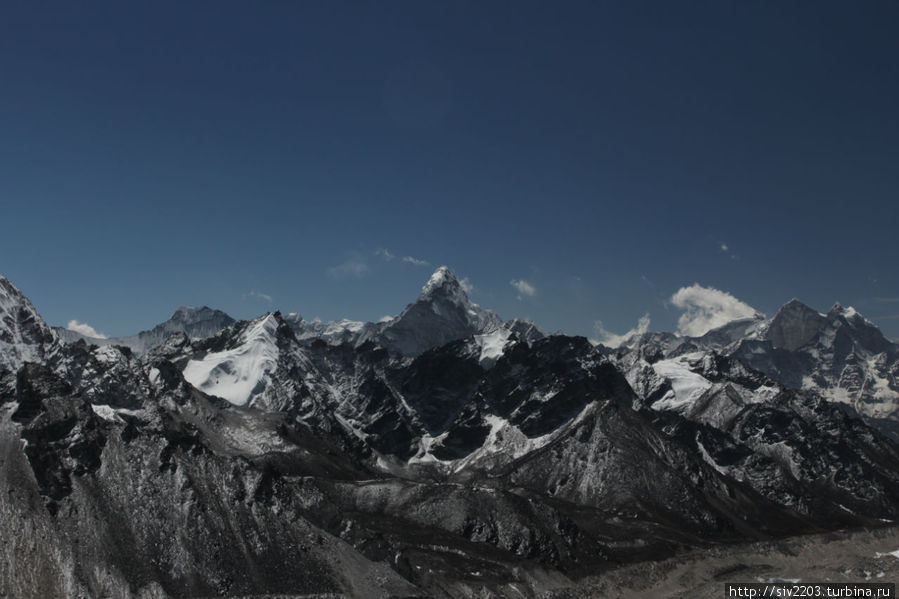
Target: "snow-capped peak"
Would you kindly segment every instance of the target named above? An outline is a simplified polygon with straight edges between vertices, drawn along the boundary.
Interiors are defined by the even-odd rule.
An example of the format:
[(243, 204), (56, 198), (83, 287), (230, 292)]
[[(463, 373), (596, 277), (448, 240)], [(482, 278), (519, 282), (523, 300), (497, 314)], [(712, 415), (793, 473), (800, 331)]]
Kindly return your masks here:
[(394, 352), (409, 356), (415, 356), (427, 350), (471, 335), (489, 332), (502, 326), (503, 322), (495, 313), (480, 307), (469, 299), (460, 282), (448, 267), (442, 265), (430, 277), (416, 301), (408, 305), (397, 317), (363, 330), (358, 342), (363, 343), (370, 340)]
[(860, 316), (863, 321), (870, 323), (867, 319), (862, 316), (853, 306), (844, 306), (838, 302), (832, 307), (828, 314), (830, 316), (841, 316), (848, 321)]
[(461, 285), (456, 277), (447, 266), (440, 266), (431, 276), (422, 289), (422, 295), (429, 295), (440, 289), (452, 291), (458, 290), (462, 291)]
[(430, 305), (434, 313), (441, 314), (450, 305), (454, 305), (465, 312), (469, 319), (479, 320), (483, 314), (487, 312), (471, 301), (460, 282), (451, 270), (445, 266), (440, 266), (432, 275), (424, 286), (416, 303)]

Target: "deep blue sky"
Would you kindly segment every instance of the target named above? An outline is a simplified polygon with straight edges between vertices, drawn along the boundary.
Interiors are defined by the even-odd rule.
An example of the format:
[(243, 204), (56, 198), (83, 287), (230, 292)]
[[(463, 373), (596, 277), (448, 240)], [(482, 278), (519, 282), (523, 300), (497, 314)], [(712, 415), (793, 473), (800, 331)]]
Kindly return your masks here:
[[(6, 0), (0, 9), (0, 271), (24, 291), (52, 325), (78, 319), (111, 336), (131, 333), (162, 321), (178, 304), (207, 304), (247, 318), (276, 307), (311, 317), (373, 319), (398, 312), (414, 298), (435, 265), (446, 264), (474, 284), (473, 299), (507, 317), (530, 317), (547, 329), (592, 335), (594, 320), (622, 332), (648, 311), (655, 330), (675, 328), (679, 312), (665, 301), (680, 287), (695, 283), (727, 291), (769, 315), (794, 296), (823, 311), (836, 301), (854, 305), (892, 337), (899, 337), (899, 1), (847, 2), (421, 2), (42, 2)], [(509, 282), (524, 279), (537, 293), (523, 296)], [(431, 267), (402, 262), (403, 255), (430, 262)]]

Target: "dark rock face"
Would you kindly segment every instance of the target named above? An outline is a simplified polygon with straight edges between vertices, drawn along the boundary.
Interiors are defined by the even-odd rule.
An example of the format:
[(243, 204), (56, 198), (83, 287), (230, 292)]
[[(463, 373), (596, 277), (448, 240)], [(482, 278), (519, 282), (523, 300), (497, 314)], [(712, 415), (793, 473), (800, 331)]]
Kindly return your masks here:
[(18, 405), (11, 417), (13, 421), (23, 423), (31, 422), (40, 412), (43, 400), (51, 397), (68, 396), (73, 388), (65, 381), (54, 374), (50, 368), (39, 364), (27, 363), (16, 373), (6, 373), (0, 380), (0, 398), (4, 402), (14, 402)]
[(826, 318), (804, 304), (794, 299), (782, 307), (775, 316), (771, 323), (767, 337), (772, 343), (773, 348), (782, 348), (789, 351), (793, 351), (815, 340), (819, 333), (822, 325), (826, 322)]

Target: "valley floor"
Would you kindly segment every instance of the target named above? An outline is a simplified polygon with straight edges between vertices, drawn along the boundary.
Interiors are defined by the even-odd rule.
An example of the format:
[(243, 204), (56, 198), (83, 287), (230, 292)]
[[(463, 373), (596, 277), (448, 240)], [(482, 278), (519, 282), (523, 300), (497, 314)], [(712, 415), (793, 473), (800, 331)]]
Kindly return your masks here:
[(553, 596), (579, 599), (608, 598), (612, 599), (659, 598), (721, 599), (727, 582), (766, 582), (780, 580), (796, 580), (803, 583), (820, 582), (880, 582), (899, 583), (899, 526), (881, 529), (803, 536), (775, 541), (733, 546), (724, 546), (693, 552), (658, 562), (633, 564), (581, 582), (581, 591), (574, 593), (560, 593)]

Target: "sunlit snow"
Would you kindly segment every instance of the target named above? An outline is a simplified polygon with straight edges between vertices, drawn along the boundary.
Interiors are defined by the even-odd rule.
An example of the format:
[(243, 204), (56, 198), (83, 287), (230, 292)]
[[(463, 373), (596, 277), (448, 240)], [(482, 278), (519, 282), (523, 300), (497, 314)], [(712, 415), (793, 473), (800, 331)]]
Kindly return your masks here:
[(652, 365), (657, 375), (666, 379), (671, 383), (673, 393), (668, 394), (652, 406), (657, 409), (676, 409), (692, 403), (712, 386), (711, 382), (690, 370), (690, 362), (702, 358), (702, 353), (686, 354), (677, 358), (659, 361)]
[(255, 396), (261, 393), (267, 373), (275, 369), (279, 354), (275, 333), (279, 324), (274, 316), (268, 315), (256, 323), (245, 332), (240, 345), (234, 349), (208, 354), (201, 359), (189, 361), (183, 371), (184, 378), (190, 383), (206, 393), (220, 397), (235, 405), (249, 405)]

